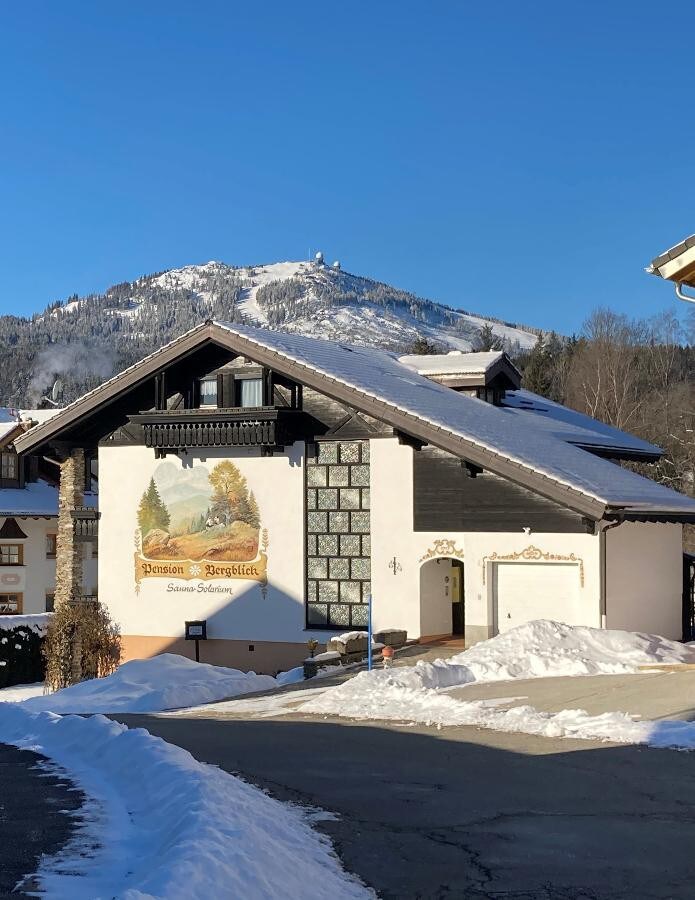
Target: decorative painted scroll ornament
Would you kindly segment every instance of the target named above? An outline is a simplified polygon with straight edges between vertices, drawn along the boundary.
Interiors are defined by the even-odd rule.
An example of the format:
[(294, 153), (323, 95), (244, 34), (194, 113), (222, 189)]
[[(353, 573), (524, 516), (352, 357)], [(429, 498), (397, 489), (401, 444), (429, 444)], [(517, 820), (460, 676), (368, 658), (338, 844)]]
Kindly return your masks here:
[(486, 581), (487, 562), (526, 562), (541, 561), (551, 563), (572, 563), (577, 565), (579, 569), (580, 586), (584, 588), (584, 560), (572, 553), (566, 555), (544, 552), (534, 545), (530, 545), (522, 551), (500, 554), (495, 552), (482, 558), (481, 562), (483, 567), (482, 580), (484, 585)]
[(449, 539), (437, 539), (424, 555), (420, 558), (420, 562), (424, 562), (430, 559), (441, 557), (452, 557), (460, 559), (464, 559), (464, 554), (463, 550), (457, 547), (455, 540)]
[(246, 580), (259, 582), (265, 592), (267, 585), (267, 551), (269, 542), (267, 529), (263, 529), (261, 535), (261, 544), (256, 558), (246, 561), (224, 561), (205, 559), (195, 561), (190, 559), (172, 560), (149, 559), (143, 555), (139, 533), (136, 533), (135, 572), (136, 592), (139, 593), (141, 581), (146, 578), (160, 578), (207, 581), (222, 580)]

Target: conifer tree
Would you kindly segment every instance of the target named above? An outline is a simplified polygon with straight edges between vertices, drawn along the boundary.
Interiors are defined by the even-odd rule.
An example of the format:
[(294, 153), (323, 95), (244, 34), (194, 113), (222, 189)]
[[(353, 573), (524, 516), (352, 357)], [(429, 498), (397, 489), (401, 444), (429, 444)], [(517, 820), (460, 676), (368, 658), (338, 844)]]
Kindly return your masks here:
[(170, 517), (167, 509), (160, 497), (154, 478), (151, 478), (148, 488), (143, 494), (138, 509), (137, 517), (143, 538), (150, 531), (156, 528), (167, 531), (170, 523)]

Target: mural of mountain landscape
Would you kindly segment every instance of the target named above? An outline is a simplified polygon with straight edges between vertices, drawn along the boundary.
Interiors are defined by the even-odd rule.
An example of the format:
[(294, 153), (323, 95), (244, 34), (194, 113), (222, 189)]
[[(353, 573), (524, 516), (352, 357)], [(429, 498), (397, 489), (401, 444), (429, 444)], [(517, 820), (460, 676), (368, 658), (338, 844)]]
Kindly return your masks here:
[(163, 462), (156, 469), (140, 501), (137, 516), (143, 555), (150, 559), (173, 561), (178, 560), (250, 561), (256, 558), (259, 544), (260, 516), (256, 499), (245, 478), (231, 461), (220, 461), (210, 470), (205, 464), (182, 469), (170, 462)]

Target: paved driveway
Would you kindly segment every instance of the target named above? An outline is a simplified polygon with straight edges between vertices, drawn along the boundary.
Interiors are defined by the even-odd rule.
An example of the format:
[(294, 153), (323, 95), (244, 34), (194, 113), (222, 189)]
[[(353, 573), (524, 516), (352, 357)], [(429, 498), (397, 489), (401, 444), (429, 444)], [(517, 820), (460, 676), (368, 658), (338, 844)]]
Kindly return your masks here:
[[(346, 867), (359, 875), (385, 898), (441, 898), (527, 900), (637, 900), (695, 898), (695, 754), (497, 733), (468, 728), (436, 729), (291, 716), (264, 719), (119, 716), (118, 720), (141, 726), (191, 751), (197, 758), (242, 775), (283, 800), (293, 800), (337, 813), (340, 818), (317, 825), (330, 836)], [(519, 684), (505, 685), (503, 696), (520, 695)]]
[(62, 778), (37, 768), (44, 758), (35, 753), (0, 744), (0, 898), (21, 896), (35, 888), (33, 883), (25, 880), (21, 890), (13, 892), (16, 885), (35, 872), (42, 854), (53, 855), (65, 845), (76, 829), (76, 820), (69, 814), (81, 808), (84, 796)]

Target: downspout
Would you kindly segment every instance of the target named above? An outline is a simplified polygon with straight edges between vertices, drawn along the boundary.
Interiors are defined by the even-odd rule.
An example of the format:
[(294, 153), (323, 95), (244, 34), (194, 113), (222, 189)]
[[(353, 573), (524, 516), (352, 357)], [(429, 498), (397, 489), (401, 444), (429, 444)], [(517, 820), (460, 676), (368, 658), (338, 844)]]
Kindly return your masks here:
[(611, 529), (623, 524), (624, 520), (623, 514), (619, 514), (618, 518), (614, 521), (605, 523), (602, 528), (599, 523), (599, 539), (600, 569), (600, 612), (601, 628), (606, 630), (607, 610), (607, 575), (606, 532)]

